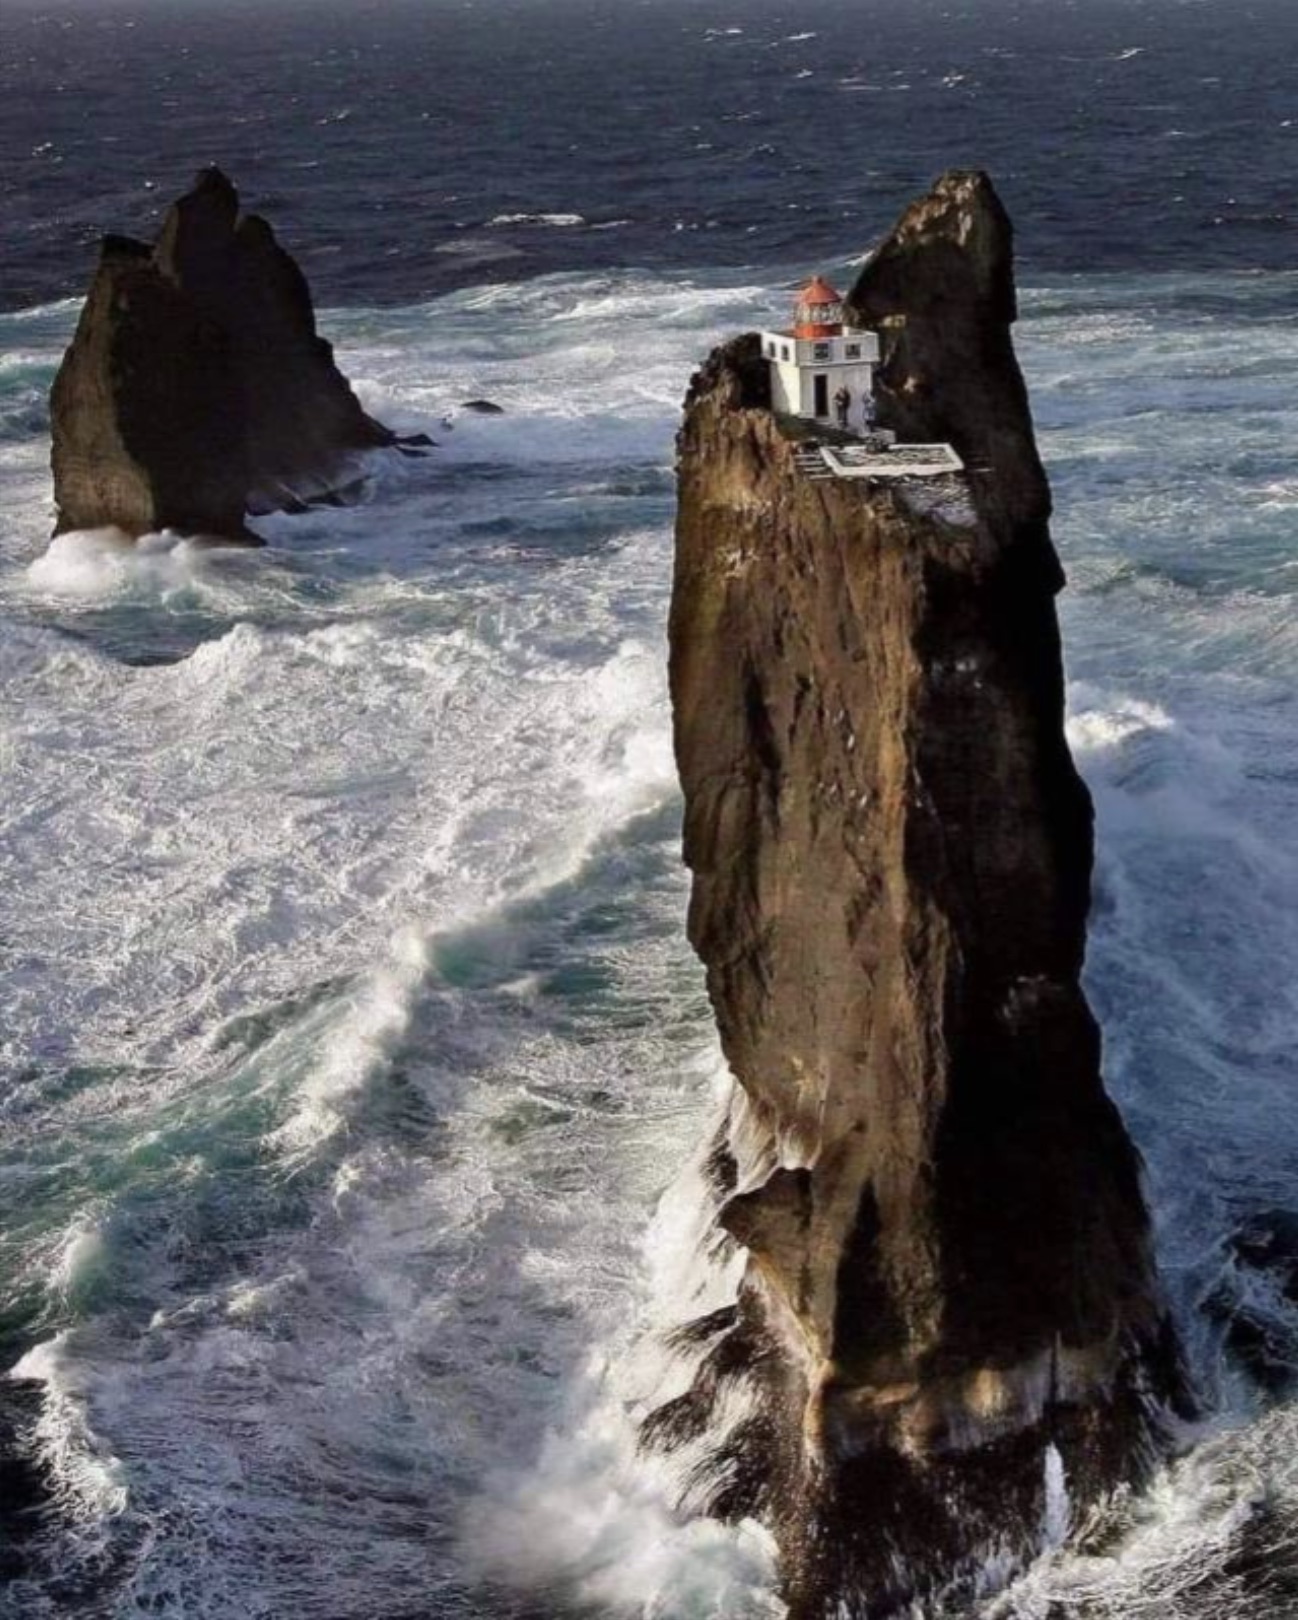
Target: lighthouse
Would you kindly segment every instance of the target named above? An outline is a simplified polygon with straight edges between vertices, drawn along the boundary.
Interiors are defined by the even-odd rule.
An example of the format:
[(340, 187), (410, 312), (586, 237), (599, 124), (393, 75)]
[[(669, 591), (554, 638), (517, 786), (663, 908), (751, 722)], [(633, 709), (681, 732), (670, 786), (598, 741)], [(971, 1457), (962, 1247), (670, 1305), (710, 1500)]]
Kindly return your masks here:
[(762, 352), (770, 368), (773, 411), (831, 425), (839, 416), (834, 402), (844, 388), (850, 396), (850, 421), (868, 427), (872, 419), (873, 373), (879, 361), (879, 345), (876, 333), (844, 325), (843, 297), (821, 277), (815, 276), (797, 293), (792, 326), (786, 330), (761, 332)]

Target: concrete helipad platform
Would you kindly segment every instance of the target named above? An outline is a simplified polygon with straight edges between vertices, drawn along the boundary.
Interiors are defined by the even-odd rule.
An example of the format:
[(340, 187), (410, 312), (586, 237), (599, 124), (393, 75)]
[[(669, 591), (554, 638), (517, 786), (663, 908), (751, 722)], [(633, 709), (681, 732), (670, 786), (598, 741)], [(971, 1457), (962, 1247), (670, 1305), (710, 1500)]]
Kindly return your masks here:
[(965, 464), (949, 444), (903, 444), (881, 448), (869, 445), (820, 446), (820, 456), (832, 474), (842, 478), (884, 479), (902, 477), (935, 477), (963, 471)]

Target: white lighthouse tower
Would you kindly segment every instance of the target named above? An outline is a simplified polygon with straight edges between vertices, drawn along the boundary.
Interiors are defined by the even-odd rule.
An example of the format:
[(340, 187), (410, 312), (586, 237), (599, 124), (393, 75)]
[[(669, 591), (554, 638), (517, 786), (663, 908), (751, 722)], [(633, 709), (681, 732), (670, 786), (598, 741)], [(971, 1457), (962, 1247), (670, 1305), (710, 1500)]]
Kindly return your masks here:
[(835, 400), (843, 388), (850, 395), (849, 418), (852, 425), (870, 426), (873, 415), (873, 374), (881, 354), (876, 333), (844, 325), (842, 296), (817, 275), (797, 295), (791, 329), (761, 332), (762, 352), (770, 367), (773, 411), (831, 425), (839, 418)]

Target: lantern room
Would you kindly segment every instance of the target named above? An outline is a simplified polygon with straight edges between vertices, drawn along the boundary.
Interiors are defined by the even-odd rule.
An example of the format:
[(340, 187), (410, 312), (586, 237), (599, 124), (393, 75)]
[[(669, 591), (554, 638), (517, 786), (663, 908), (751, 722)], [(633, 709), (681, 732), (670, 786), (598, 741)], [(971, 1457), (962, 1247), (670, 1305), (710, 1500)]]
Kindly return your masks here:
[(845, 325), (842, 296), (821, 276), (814, 276), (797, 294), (790, 328), (761, 333), (762, 353), (770, 368), (773, 411), (856, 431), (868, 431), (873, 424), (873, 374), (879, 359), (879, 342), (874, 332)]
[(793, 332), (799, 338), (826, 338), (841, 334), (843, 321), (843, 302), (840, 294), (817, 275), (799, 293), (795, 307)]

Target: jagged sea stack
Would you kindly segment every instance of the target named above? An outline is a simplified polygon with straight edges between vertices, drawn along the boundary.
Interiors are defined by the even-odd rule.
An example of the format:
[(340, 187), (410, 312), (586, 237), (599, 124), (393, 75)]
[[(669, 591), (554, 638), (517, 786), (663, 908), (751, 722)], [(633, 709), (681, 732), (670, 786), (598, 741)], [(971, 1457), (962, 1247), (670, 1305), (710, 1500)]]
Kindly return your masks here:
[(75, 334), (52, 388), (51, 405), (56, 531), (113, 525), (134, 536), (168, 527), (187, 533), (255, 541), (245, 524), (245, 513), (297, 506), (345, 479), (354, 454), (396, 442), (392, 433), (366, 415), (317, 330), (306, 280), (263, 218), (240, 213), (237, 191), (220, 169), (208, 168), (169, 210), (155, 245), (109, 235)]
[(1092, 803), (1066, 748), (1061, 653), (1054, 599), (1064, 580), (1048, 531), (1050, 500), (1009, 331), (1016, 314), (1010, 223), (986, 176), (953, 172), (908, 210), (848, 295), (850, 323), (879, 331), (878, 420), (907, 441), (949, 441), (965, 462), (964, 489), (939, 501), (924, 486), (805, 477), (789, 422), (775, 417), (756, 337), (721, 347), (693, 381), (679, 443), (679, 509), (670, 638), (676, 753), (685, 796), (684, 854), (694, 876), (689, 922), (738, 1092), (711, 1162), (720, 1227), (749, 1257), (738, 1303), (681, 1335), (705, 1350), (692, 1390), (649, 1418), (646, 1441), (703, 1447), (692, 1478), (714, 1513), (758, 1516), (775, 1530), (793, 1617), (883, 1615), (972, 1574), (990, 1551), (1026, 1558), (1040, 1545), (1049, 1471), (1059, 1519), (1058, 1460), (1074, 1511), (1149, 1466), (1163, 1404), (1178, 1393), (1177, 1353), (1153, 1273), (1138, 1157), (1101, 1082), (1099, 1033), (1080, 986), (1093, 854)]

